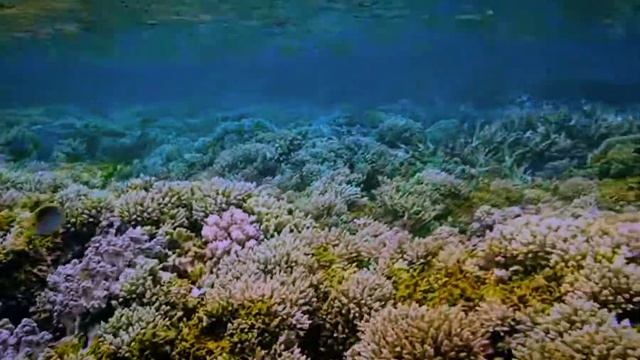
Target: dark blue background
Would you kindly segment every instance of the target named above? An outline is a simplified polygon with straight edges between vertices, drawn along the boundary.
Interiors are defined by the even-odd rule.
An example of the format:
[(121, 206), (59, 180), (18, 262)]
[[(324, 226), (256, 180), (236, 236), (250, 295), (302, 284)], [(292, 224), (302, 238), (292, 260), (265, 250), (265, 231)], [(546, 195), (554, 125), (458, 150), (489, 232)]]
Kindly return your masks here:
[[(246, 46), (241, 50), (226, 49), (207, 39), (211, 32), (198, 30), (195, 26), (142, 28), (106, 35), (87, 34), (46, 41), (20, 41), (4, 48), (0, 64), (0, 107), (58, 104), (70, 104), (81, 107), (104, 108), (139, 104), (172, 103), (228, 107), (244, 106), (256, 103), (332, 105), (341, 104), (368, 106), (409, 99), (421, 105), (470, 103), (489, 106), (526, 94), (543, 99), (586, 99), (614, 102), (640, 101), (640, 40), (637, 35), (614, 36), (603, 29), (588, 29), (585, 34), (563, 33), (562, 20), (550, 15), (549, 22), (538, 24), (554, 36), (531, 37), (511, 35), (508, 30), (488, 32), (452, 27), (442, 28), (426, 26), (417, 21), (408, 21), (395, 26), (388, 36), (381, 36), (375, 23), (355, 23), (330, 36), (317, 38), (312, 35), (297, 37), (295, 51), (283, 51), (283, 40), (271, 33), (255, 31), (255, 46)], [(496, 18), (508, 20), (508, 14), (496, 14)]]

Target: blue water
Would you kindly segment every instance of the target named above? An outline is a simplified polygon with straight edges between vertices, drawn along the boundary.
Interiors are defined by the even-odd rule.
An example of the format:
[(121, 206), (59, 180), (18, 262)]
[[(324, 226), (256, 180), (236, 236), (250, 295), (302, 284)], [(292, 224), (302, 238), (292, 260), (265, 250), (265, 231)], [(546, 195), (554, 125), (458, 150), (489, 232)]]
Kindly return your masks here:
[[(497, 4), (489, 26), (451, 21), (465, 2), (441, 2), (429, 16), (449, 19), (446, 23), (434, 25), (411, 16), (390, 22), (367, 20), (339, 23), (340, 18), (317, 32), (300, 30), (292, 37), (272, 29), (248, 28), (239, 34), (218, 24), (140, 25), (104, 32), (98, 27), (76, 35), (59, 36), (44, 40), (14, 40), (4, 46), (0, 63), (0, 107), (52, 104), (70, 104), (81, 107), (100, 108), (145, 104), (177, 103), (195, 106), (239, 107), (257, 103), (296, 104), (327, 106), (343, 104), (366, 107), (406, 99), (425, 105), (469, 103), (478, 106), (493, 106), (525, 94), (541, 99), (600, 100), (612, 103), (640, 101), (640, 35), (631, 26), (617, 33), (599, 23), (591, 26), (579, 26), (563, 15), (553, 1), (542, 1), (521, 6)], [(538, 23), (521, 25), (528, 11), (545, 14)], [(522, 33), (513, 33), (517, 26), (530, 26)]]

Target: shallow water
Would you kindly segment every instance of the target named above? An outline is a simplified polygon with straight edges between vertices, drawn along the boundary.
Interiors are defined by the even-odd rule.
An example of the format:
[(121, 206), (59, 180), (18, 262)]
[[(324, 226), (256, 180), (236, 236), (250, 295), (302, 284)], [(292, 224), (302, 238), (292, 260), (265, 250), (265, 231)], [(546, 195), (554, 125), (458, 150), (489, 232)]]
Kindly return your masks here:
[(640, 358), (640, 73), (640, 3), (636, 0), (601, 2), (562, 0), (510, 2), (488, 1), (203, 1), (82, 1), (0, 0), (0, 320), (0, 359), (344, 359), (604, 359)]

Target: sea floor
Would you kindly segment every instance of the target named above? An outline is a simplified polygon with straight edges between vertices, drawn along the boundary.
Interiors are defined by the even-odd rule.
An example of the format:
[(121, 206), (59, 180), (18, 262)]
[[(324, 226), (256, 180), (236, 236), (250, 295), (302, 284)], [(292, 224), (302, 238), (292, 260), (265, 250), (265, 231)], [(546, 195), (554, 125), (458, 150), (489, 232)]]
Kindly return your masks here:
[(524, 101), (489, 110), (460, 109), (436, 113), (405, 102), (370, 109), (292, 110), (258, 107), (230, 111), (170, 110), (159, 107), (126, 108), (115, 111), (88, 111), (65, 106), (0, 110), (0, 316), (0, 359), (637, 359), (640, 352), (640, 107), (614, 107), (596, 103), (561, 104)]

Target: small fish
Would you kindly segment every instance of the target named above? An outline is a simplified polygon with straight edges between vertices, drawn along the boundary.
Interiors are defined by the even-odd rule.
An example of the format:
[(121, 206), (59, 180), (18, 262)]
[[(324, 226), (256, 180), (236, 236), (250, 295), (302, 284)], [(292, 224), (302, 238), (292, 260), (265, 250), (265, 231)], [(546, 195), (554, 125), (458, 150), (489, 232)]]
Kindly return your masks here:
[(41, 235), (49, 235), (54, 233), (59, 230), (62, 226), (64, 222), (64, 214), (61, 208), (57, 206), (53, 205), (45, 205), (35, 210), (36, 234)]

